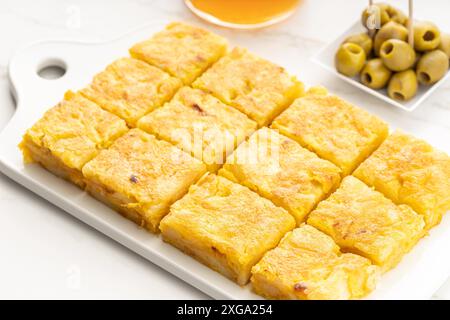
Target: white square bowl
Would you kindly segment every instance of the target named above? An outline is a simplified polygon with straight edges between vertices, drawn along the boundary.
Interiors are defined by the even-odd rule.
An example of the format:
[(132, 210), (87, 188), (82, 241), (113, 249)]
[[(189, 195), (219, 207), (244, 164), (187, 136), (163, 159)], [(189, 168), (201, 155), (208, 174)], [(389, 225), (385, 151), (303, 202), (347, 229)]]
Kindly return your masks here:
[(450, 71), (437, 83), (431, 86), (426, 86), (420, 85), (416, 96), (410, 100), (403, 102), (391, 99), (387, 94), (387, 89), (375, 90), (364, 85), (359, 81), (359, 77), (350, 78), (339, 73), (336, 69), (334, 60), (335, 54), (342, 43), (348, 36), (367, 31), (359, 21), (357, 21), (346, 31), (319, 51), (312, 59), (316, 63), (328, 71), (334, 74), (345, 81), (362, 90), (394, 106), (410, 112), (414, 110), (450, 77)]

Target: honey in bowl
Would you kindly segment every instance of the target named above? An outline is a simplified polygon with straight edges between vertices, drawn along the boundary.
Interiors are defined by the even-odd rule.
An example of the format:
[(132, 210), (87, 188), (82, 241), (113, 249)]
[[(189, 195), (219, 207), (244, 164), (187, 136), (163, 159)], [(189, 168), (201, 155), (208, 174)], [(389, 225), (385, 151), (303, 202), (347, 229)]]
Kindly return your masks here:
[(284, 19), (294, 12), (301, 0), (185, 0), (186, 4), (194, 13), (208, 21), (223, 26), (238, 28), (253, 28), (266, 26), (275, 23)]

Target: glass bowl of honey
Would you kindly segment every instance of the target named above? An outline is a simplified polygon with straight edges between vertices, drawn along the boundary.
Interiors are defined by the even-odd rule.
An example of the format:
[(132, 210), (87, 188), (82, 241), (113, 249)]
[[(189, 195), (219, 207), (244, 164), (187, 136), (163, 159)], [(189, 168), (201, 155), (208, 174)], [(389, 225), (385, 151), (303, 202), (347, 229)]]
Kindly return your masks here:
[(198, 16), (211, 23), (229, 28), (248, 29), (262, 28), (279, 22), (289, 17), (300, 4), (301, 0), (184, 0), (189, 9)]

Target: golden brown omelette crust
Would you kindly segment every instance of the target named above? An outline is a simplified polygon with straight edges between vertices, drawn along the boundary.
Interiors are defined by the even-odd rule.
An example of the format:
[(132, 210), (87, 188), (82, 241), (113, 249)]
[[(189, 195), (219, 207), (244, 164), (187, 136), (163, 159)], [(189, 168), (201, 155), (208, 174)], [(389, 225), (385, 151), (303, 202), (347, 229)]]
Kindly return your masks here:
[(298, 99), (278, 117), (273, 121), (272, 128), (278, 129), (282, 133), (295, 140), (305, 147), (316, 153), (321, 157), (330, 161), (339, 166), (343, 171), (343, 175), (348, 175), (381, 144), (388, 134), (388, 127), (385, 122), (362, 109), (356, 107), (336, 96), (321, 92), (312, 92)]
[(211, 93), (224, 102), (233, 106), (254, 120), (261, 126), (267, 125), (276, 116), (292, 103), (292, 101), (303, 94), (303, 84), (294, 77), (288, 74), (285, 69), (273, 63), (249, 53), (246, 49), (240, 48), (234, 48), (230, 53), (222, 58), (193, 83), (193, 86)]
[(170, 102), (141, 119), (138, 123), (138, 127), (176, 145), (206, 163), (210, 171), (215, 171), (224, 163), (226, 156), (230, 152), (256, 129), (258, 125), (237, 110), (221, 102), (216, 98), (200, 90), (184, 86)]
[(417, 212), (423, 215), (428, 229), (439, 223), (444, 213), (450, 210), (450, 157), (445, 153), (435, 149), (424, 141), (397, 130), (355, 171), (354, 175), (369, 185), (374, 187), (396, 203), (409, 205)]
[[(277, 205), (286, 208), (296, 219), (298, 224), (304, 222), (305, 217), (315, 206), (319, 202), (338, 186), (340, 179), (340, 169), (332, 163), (320, 158), (312, 152), (300, 146), (297, 142), (281, 135), (277, 131), (266, 128), (262, 128), (252, 135), (248, 141), (240, 145), (228, 158), (226, 163), (219, 173), (233, 181), (243, 184), (263, 196), (271, 200)], [(257, 155), (255, 159), (250, 158)]]
[(379, 273), (378, 268), (370, 263), (368, 259), (349, 253), (341, 253), (338, 247), (329, 236), (308, 225), (302, 225), (285, 236), (277, 247), (265, 254), (258, 264), (252, 268), (252, 285), (255, 292), (269, 299), (306, 299), (311, 300), (334, 299), (351, 299), (360, 298), (368, 294), (375, 288)]
[(114, 207), (118, 207), (117, 198), (123, 199), (122, 207), (136, 211), (141, 215), (143, 224), (150, 230), (156, 232), (161, 218), (168, 212), (170, 204), (182, 197), (189, 187), (193, 183), (205, 173), (205, 168), (204, 164), (166, 142), (157, 140), (154, 136), (148, 134), (139, 129), (133, 129), (120, 138), (108, 149), (103, 151), (94, 159), (83, 167), (83, 172), (88, 184), (88, 191), (96, 191), (97, 186), (102, 187), (105, 191), (106, 200)]
[(220, 272), (242, 285), (248, 281), (251, 267), (259, 260), (266, 251), (275, 247), (284, 234), (295, 227), (295, 220), (283, 209), (275, 206), (269, 200), (262, 198), (247, 188), (216, 175), (210, 173), (189, 189), (189, 193), (171, 207), (170, 214), (163, 219), (160, 226), (164, 240), (176, 246), (209, 266), (215, 270)]
[(68, 91), (60, 103), (45, 113), (43, 117), (26, 132), (20, 146), (24, 154), (25, 160), (29, 162), (38, 162), (57, 175), (70, 180), (83, 187), (80, 172), (84, 164), (96, 156), (100, 150), (106, 148), (117, 138), (129, 130), (125, 122), (118, 117), (103, 110), (97, 105), (79, 94)]
[(97, 103), (104, 109), (126, 120), (129, 126), (135, 127), (137, 120), (149, 112), (161, 106), (166, 102), (171, 99), (176, 92), (182, 85), (181, 81), (173, 77), (159, 69), (139, 60), (131, 58), (121, 58), (112, 63), (102, 72), (96, 75), (91, 84), (80, 92), (89, 99)]
[(162, 31), (156, 34), (150, 39), (139, 43), (133, 46), (130, 50), (131, 56), (142, 60), (161, 69), (178, 78), (186, 84), (190, 84), (194, 80), (222, 56), (227, 52), (227, 41), (223, 38), (204, 29), (183, 23), (176, 22), (170, 24)]
[(353, 176), (347, 176), (343, 181), (340, 187), (327, 199), (319, 203), (316, 209), (309, 214), (308, 224), (312, 225), (332, 237), (342, 249), (365, 256), (381, 267), (384, 272), (393, 268), (401, 259), (417, 242), (424, 234), (424, 228), (425, 224), (422, 217), (406, 205), (397, 205)]

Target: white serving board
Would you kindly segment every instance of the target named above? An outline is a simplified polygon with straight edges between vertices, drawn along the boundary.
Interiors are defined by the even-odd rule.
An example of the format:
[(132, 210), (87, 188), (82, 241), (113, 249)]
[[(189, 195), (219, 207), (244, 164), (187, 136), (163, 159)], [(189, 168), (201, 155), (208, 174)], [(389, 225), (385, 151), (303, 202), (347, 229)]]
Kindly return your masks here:
[[(57, 41), (36, 43), (22, 50), (12, 58), (9, 68), (9, 74), (13, 92), (17, 102), (17, 111), (7, 126), (0, 134), (0, 170), (11, 178), (89, 225), (214, 298), (219, 299), (258, 299), (259, 297), (251, 292), (248, 286), (243, 288), (237, 285), (162, 241), (160, 236), (149, 233), (124, 218), (71, 184), (54, 176), (37, 165), (24, 165), (21, 154), (17, 146), (25, 130), (41, 117), (45, 111), (57, 103), (68, 89), (76, 90), (89, 83), (93, 75), (100, 71), (108, 64), (117, 58), (127, 55), (127, 50), (132, 44), (147, 38), (164, 27), (167, 21), (152, 24), (112, 41), (94, 44)], [(433, 230), (430, 236), (422, 240), (410, 254), (406, 256), (397, 268), (383, 276), (378, 288), (369, 298), (374, 299), (429, 299), (450, 274), (450, 218), (448, 214), (441, 224)], [(67, 71), (63, 77), (57, 80), (46, 80), (39, 77), (36, 72), (41, 66), (50, 63), (55, 63), (66, 67)], [(274, 51), (263, 52), (255, 50), (260, 55), (274, 57)]]
[(431, 86), (426, 86), (420, 85), (417, 93), (415, 97), (408, 101), (399, 101), (392, 99), (387, 95), (387, 89), (374, 90), (362, 84), (359, 80), (359, 76), (357, 77), (351, 78), (341, 74), (335, 69), (335, 55), (338, 49), (345, 39), (351, 35), (365, 32), (366, 30), (359, 20), (347, 30), (333, 41), (326, 45), (319, 51), (317, 55), (313, 57), (313, 61), (326, 70), (347, 82), (360, 89), (394, 106), (409, 112), (413, 111), (418, 107), (438, 88), (450, 77), (450, 71), (439, 81), (435, 84)]

